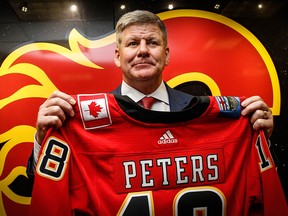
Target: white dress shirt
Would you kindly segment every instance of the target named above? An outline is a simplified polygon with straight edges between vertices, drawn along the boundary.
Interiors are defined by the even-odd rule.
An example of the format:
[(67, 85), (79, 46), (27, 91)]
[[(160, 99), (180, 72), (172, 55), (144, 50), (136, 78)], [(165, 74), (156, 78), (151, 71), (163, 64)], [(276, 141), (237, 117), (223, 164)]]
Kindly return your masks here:
[(151, 110), (160, 111), (170, 111), (169, 100), (168, 93), (165, 85), (163, 81), (162, 82), (160, 85), (153, 93), (146, 95), (133, 88), (128, 85), (123, 81), (122, 80), (121, 91), (121, 95), (125, 95), (129, 96), (132, 100), (140, 105), (142, 105), (141, 102), (142, 98), (144, 98), (145, 96), (152, 97), (153, 97), (158, 100), (152, 105)]

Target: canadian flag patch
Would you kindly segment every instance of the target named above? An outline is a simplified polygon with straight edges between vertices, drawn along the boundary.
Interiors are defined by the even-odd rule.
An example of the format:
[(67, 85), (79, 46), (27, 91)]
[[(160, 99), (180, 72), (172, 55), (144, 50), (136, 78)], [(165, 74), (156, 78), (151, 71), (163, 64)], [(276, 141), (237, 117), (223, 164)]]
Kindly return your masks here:
[(107, 95), (105, 94), (80, 94), (82, 95), (77, 95), (77, 96), (81, 117), (85, 130), (88, 130), (108, 126), (112, 124), (111, 117), (109, 111), (107, 99)]

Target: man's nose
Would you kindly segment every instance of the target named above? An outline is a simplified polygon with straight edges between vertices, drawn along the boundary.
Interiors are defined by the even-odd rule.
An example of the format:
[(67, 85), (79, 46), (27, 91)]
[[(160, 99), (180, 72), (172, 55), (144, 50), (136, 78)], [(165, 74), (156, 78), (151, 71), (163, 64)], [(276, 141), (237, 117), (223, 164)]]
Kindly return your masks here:
[(143, 56), (141, 57), (149, 55), (149, 50), (147, 44), (145, 40), (142, 40), (139, 45), (138, 56)]

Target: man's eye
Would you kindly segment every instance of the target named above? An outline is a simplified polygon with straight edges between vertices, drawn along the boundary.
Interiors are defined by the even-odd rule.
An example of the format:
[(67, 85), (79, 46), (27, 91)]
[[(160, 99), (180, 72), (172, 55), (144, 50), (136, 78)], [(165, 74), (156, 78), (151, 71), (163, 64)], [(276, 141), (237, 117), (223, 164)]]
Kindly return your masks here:
[(157, 45), (160, 44), (156, 41), (150, 41), (149, 44), (153, 45)]
[(138, 44), (135, 42), (131, 42), (127, 45), (130, 46), (136, 46)]

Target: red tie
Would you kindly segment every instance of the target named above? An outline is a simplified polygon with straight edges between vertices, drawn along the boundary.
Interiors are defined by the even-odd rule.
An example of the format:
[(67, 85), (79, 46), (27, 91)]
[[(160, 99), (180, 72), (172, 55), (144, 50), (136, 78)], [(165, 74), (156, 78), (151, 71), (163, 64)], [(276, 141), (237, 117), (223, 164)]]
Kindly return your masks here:
[(152, 97), (145, 97), (141, 99), (141, 101), (143, 105), (144, 108), (146, 109), (150, 109), (152, 106), (156, 101), (156, 99)]

